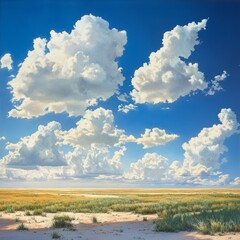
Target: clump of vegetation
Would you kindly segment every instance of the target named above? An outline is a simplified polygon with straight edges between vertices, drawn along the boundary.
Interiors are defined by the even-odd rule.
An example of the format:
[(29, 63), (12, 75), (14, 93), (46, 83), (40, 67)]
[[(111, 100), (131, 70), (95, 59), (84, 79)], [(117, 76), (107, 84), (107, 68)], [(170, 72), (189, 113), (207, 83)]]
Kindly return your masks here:
[(10, 206), (6, 208), (5, 211), (7, 213), (15, 213), (15, 209), (11, 206)]
[(28, 230), (28, 229), (22, 222), (17, 228), (17, 230), (22, 231)]
[(57, 232), (53, 232), (52, 235), (52, 239), (59, 239), (61, 237)]
[(25, 216), (32, 216), (31, 212), (30, 211), (26, 211), (25, 214)]
[(43, 215), (43, 211), (40, 209), (35, 209), (32, 214), (33, 216), (42, 215)]
[(195, 214), (187, 214), (177, 215), (170, 217), (159, 219), (155, 223), (155, 230), (161, 232), (173, 232), (180, 231), (195, 230), (201, 233), (206, 234), (212, 234), (220, 232), (236, 232), (240, 231), (240, 209), (234, 209), (236, 210), (228, 209), (224, 209), (217, 211), (203, 211), (199, 213)]
[(73, 226), (71, 222), (73, 219), (66, 215), (62, 216), (56, 216), (54, 217), (54, 221), (52, 227), (55, 228), (72, 228)]
[(98, 221), (96, 217), (94, 216), (92, 219), (92, 223), (96, 224), (97, 222), (98, 224)]

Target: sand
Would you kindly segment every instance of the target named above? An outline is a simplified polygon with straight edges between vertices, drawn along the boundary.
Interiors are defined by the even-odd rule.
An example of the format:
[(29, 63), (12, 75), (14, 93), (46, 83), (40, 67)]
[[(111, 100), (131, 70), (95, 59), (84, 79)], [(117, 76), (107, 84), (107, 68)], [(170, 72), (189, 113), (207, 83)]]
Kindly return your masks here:
[[(240, 240), (240, 233), (234, 234), (229, 234), (221, 236), (217, 235), (217, 236), (202, 235), (195, 232), (165, 233), (158, 233), (154, 231), (153, 219), (157, 217), (156, 215), (139, 215), (131, 213), (121, 213), (117, 212), (92, 214), (76, 213), (46, 214), (46, 216), (25, 216), (24, 212), (6, 213), (1, 212), (0, 215), (0, 240), (43, 240), (52, 239), (52, 233), (56, 232), (61, 236), (60, 240), (73, 240), (71, 239), (91, 240), (166, 240)], [(68, 215), (75, 218), (73, 222), (75, 231), (67, 229), (54, 229), (50, 228), (54, 215)], [(20, 223), (21, 222), (30, 229), (27, 231), (19, 231), (15, 230)], [(97, 218), (99, 222), (98, 224), (91, 224), (93, 215)], [(144, 216), (149, 221), (143, 221)], [(17, 218), (20, 222), (16, 222), (16, 218)]]

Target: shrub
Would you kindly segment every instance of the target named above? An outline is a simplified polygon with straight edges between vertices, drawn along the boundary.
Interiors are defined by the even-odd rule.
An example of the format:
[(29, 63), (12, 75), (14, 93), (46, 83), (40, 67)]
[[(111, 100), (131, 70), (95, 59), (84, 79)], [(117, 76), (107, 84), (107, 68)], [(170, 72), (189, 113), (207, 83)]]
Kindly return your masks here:
[(30, 211), (26, 211), (25, 214), (25, 216), (32, 216), (31, 212)]
[(199, 231), (197, 232), (200, 232), (204, 234), (209, 234), (210, 232), (210, 230), (208, 224), (202, 221), (200, 221), (195, 225), (195, 229)]
[(42, 215), (43, 213), (44, 212), (40, 209), (37, 209), (33, 211), (32, 215)]
[(59, 239), (61, 237), (57, 232), (53, 232), (52, 235), (52, 239)]
[(15, 213), (15, 209), (11, 206), (10, 207), (6, 207), (8, 208), (4, 211), (7, 213)]
[(54, 221), (52, 227), (55, 228), (72, 228), (73, 226), (71, 222), (73, 219), (66, 215), (62, 216), (56, 216), (54, 217)]
[(25, 226), (22, 222), (17, 228), (17, 230), (21, 231), (26, 230), (28, 230), (27, 226), (26, 228)]
[(96, 224), (97, 222), (98, 224), (98, 221), (96, 217), (93, 217), (92, 219), (92, 223)]

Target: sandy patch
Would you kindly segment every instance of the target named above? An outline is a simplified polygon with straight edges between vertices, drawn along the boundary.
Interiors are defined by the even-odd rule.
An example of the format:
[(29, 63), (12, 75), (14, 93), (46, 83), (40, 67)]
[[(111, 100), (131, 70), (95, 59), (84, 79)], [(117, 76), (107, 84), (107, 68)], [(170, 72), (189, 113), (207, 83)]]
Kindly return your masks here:
[(132, 222), (136, 221), (139, 222), (143, 221), (143, 218), (147, 218), (149, 220), (153, 220), (157, 218), (157, 214), (146, 215), (142, 215), (136, 214), (129, 212), (122, 212), (100, 213), (74, 213), (70, 212), (60, 213), (47, 213), (43, 216), (25, 216), (25, 212), (20, 211), (13, 213), (8, 213), (0, 212), (0, 219), (8, 219), (13, 221), (7, 226), (0, 226), (0, 230), (12, 229), (12, 230), (16, 229), (16, 224), (15, 220), (18, 219), (19, 222), (23, 222), (25, 226), (29, 228), (29, 229), (33, 229), (50, 228), (53, 222), (54, 216), (68, 215), (69, 217), (75, 219), (71, 222), (76, 225), (79, 224), (92, 224), (92, 217), (96, 217), (99, 223), (103, 223), (107, 224), (109, 223)]
[[(25, 216), (25, 212), (6, 213), (0, 212), (0, 240), (7, 240), (15, 239), (20, 240), (43, 240), (52, 239), (52, 233), (56, 232), (61, 236), (61, 240), (73, 239), (90, 240), (170, 240), (240, 240), (240, 233), (234, 234), (229, 234), (222, 236), (215, 236), (203, 235), (192, 232), (168, 233), (159, 233), (154, 231), (154, 225), (153, 220), (157, 218), (157, 214), (149, 215), (140, 215), (127, 212), (95, 213), (94, 214), (88, 213), (73, 213), (69, 212), (65, 213), (48, 213), (44, 216)], [(75, 231), (64, 229), (53, 229), (51, 228), (54, 216), (67, 215), (75, 220), (71, 221), (74, 225)], [(25, 226), (30, 229), (27, 231), (17, 231), (16, 229), (20, 222), (23, 222)], [(97, 224), (92, 224), (92, 217), (96, 217), (99, 223)], [(149, 221), (143, 221), (144, 216)]]
[(235, 234), (237, 235), (230, 234), (223, 236), (217, 236), (201, 235), (194, 233), (185, 232), (175, 233), (158, 233), (153, 230), (154, 226), (153, 222), (149, 221), (145, 222), (141, 221), (142, 222), (134, 222), (106, 224), (79, 224), (75, 226), (75, 231), (64, 229), (43, 229), (24, 231), (0, 231), (0, 239), (3, 240), (17, 239), (18, 240), (45, 240), (52, 239), (52, 233), (57, 232), (61, 236), (61, 240), (79, 239), (84, 240), (150, 240), (240, 240), (240, 234)]

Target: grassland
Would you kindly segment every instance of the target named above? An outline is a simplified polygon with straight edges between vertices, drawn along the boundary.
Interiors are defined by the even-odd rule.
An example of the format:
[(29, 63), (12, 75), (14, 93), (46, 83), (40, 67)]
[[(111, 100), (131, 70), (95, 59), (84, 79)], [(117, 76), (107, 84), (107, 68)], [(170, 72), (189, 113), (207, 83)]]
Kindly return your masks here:
[(0, 192), (0, 211), (7, 212), (23, 211), (28, 215), (38, 215), (46, 213), (68, 212), (91, 213), (104, 213), (113, 211), (118, 212), (131, 212), (139, 214), (158, 214), (159, 218), (156, 222), (156, 231), (167, 231), (196, 230), (203, 233), (228, 232), (240, 232), (240, 189), (141, 189), (110, 189), (105, 190), (101, 189), (71, 190), (28, 190), (2, 189)]

